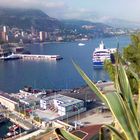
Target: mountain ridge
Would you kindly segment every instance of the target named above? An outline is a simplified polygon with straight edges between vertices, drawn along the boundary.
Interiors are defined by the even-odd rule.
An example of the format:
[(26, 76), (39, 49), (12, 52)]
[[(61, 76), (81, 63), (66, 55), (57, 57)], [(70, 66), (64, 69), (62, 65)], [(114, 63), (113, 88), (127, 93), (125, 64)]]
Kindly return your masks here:
[[(61, 29), (61, 31), (68, 30), (78, 29), (79, 32), (89, 33), (98, 32), (98, 34), (102, 34), (99, 32), (103, 32), (104, 29), (111, 26), (109, 26), (102, 23), (100, 23), (92, 22), (84, 20), (77, 20), (73, 19), (67, 20), (59, 20), (49, 16), (45, 13), (40, 10), (32, 9), (28, 9), (10, 8), (1, 8), (0, 6), (0, 25), (4, 26), (5, 25), (11, 27), (17, 27), (24, 30), (25, 29), (31, 29), (31, 27), (33, 27), (38, 31), (46, 31), (48, 32), (55, 31), (55, 29)], [(94, 31), (93, 29), (89, 30), (84, 29), (81, 27), (85, 25), (89, 26), (93, 26), (94, 27)], [(84, 30), (86, 31), (83, 31)]]
[(103, 20), (100, 22), (111, 26), (117, 28), (140, 28), (140, 23), (132, 21), (128, 21), (123, 19), (112, 18), (108, 18), (108, 19)]
[(13, 26), (20, 28), (26, 29), (30, 29), (32, 25), (35, 29), (47, 31), (52, 30), (54, 29), (52, 28), (60, 28), (61, 24), (62, 23), (58, 20), (54, 18), (50, 17), (46, 14), (40, 10), (33, 9), (29, 9), (7, 8), (1, 8), (0, 6), (0, 25), (5, 25), (15, 27)]

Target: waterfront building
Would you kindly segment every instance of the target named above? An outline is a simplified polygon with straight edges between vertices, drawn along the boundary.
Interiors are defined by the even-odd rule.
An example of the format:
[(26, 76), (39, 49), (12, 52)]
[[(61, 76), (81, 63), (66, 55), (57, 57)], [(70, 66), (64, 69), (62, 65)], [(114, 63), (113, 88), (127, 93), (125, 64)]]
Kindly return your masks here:
[(63, 37), (62, 36), (58, 36), (56, 39), (56, 41), (63, 41)]
[(45, 41), (47, 37), (47, 32), (41, 31), (40, 30), (39, 35), (40, 41)]
[(40, 108), (45, 109), (43, 110), (48, 109), (53, 110), (53, 111), (58, 113), (61, 116), (66, 116), (64, 115), (72, 116), (79, 113), (83, 112), (87, 109), (84, 106), (84, 101), (82, 100), (77, 99), (62, 95), (60, 94), (58, 94), (56, 95), (44, 98), (40, 100)]
[(9, 30), (8, 31), (8, 27), (4, 26), (3, 25), (2, 36), (2, 40), (4, 41), (8, 41), (8, 34), (7, 34)]
[(10, 54), (11, 52), (11, 50), (8, 44), (3, 44), (1, 45), (0, 46), (0, 58), (2, 56), (6, 56)]
[(8, 41), (8, 36), (6, 32), (2, 32), (2, 40), (4, 41)]
[(2, 31), (0, 31), (0, 40), (2, 40)]
[(0, 93), (0, 103), (7, 108), (12, 111), (16, 109), (18, 106), (18, 100), (8, 95), (8, 93)]
[(25, 32), (23, 30), (21, 33), (22, 38), (23, 37), (25, 37)]
[(7, 27), (5, 26), (3, 26), (3, 32), (7, 33), (5, 32), (7, 32)]

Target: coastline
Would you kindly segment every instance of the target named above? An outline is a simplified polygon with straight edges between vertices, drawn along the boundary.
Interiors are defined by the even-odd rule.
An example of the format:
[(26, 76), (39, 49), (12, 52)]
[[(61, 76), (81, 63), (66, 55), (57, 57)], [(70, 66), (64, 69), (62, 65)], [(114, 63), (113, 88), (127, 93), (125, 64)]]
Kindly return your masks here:
[(55, 44), (68, 43), (73, 43), (78, 42), (76, 43), (81, 42), (87, 42), (91, 40), (97, 39), (101, 39), (102, 41), (103, 38), (107, 39), (105, 38), (109, 38), (116, 37), (114, 38), (119, 37), (123, 37), (127, 36), (127, 37), (131, 35), (129, 34), (125, 34), (127, 35), (116, 35), (118, 36), (115, 35), (107, 37), (94, 37), (96, 38), (85, 40), (76, 40), (72, 41), (74, 40), (68, 41), (52, 41), (38, 42), (24, 43), (25, 45), (36, 44), (52, 44), (50, 43)]

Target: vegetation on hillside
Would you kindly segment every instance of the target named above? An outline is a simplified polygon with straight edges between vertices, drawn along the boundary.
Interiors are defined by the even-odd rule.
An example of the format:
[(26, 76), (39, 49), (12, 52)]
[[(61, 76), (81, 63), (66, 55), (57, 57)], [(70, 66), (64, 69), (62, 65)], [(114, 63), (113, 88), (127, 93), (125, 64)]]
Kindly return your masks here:
[[(123, 65), (127, 66), (128, 64), (130, 68), (140, 76), (140, 32), (139, 34), (133, 35), (131, 35), (131, 41), (132, 43), (128, 45), (128, 46), (124, 48), (122, 54), (122, 59), (121, 57)], [(136, 79), (135, 78), (130, 71), (126, 69), (126, 71), (131, 87), (133, 94), (137, 94), (138, 92), (138, 87), (136, 83), (137, 83)], [(104, 65), (104, 69), (108, 72), (109, 75), (111, 80), (114, 81), (115, 81), (115, 66), (109, 61), (105, 61)]]
[(123, 51), (123, 56), (124, 60), (128, 63), (130, 67), (132, 67), (137, 74), (140, 75), (140, 33), (139, 33), (135, 35), (131, 35), (131, 41), (132, 43), (127, 46), (129, 47), (124, 48)]

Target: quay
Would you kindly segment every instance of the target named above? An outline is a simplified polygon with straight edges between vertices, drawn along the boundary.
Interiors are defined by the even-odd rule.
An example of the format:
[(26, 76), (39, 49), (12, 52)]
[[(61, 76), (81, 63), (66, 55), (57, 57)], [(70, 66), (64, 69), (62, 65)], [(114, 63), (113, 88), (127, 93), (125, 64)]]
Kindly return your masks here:
[(29, 54), (18, 54), (18, 55), (21, 59), (32, 60), (59, 60), (64, 59), (59, 55), (43, 55)]
[[(51, 123), (57, 120), (62, 120), (66, 123), (72, 124), (75, 128), (82, 126), (97, 124), (111, 123), (112, 122), (112, 118), (109, 109), (104, 106), (104, 105), (88, 86), (87, 85), (79, 88), (60, 90), (57, 91), (53, 90), (46, 94), (42, 94), (42, 96), (36, 96), (36, 94), (29, 95), (19, 94), (18, 93), (14, 94), (10, 94), (0, 91), (0, 101), (1, 107), (0, 112), (4, 114), (4, 117), (9, 118), (10, 120), (24, 129), (26, 133), (21, 134), (19, 140), (22, 140), (30, 138), (34, 136), (36, 137), (38, 135), (43, 132), (50, 126), (50, 127), (54, 127), (54, 123)], [(115, 91), (114, 83), (112, 82), (98, 82), (96, 84), (101, 91), (105, 94), (109, 92)], [(22, 113), (24, 111), (29, 112), (29, 116)], [(65, 110), (68, 108), (70, 110)], [(24, 110), (22, 111), (22, 107)], [(65, 124), (62, 125), (65, 126)]]
[(24, 129), (25, 130), (31, 130), (35, 127), (34, 126), (31, 122), (32, 121), (28, 121), (21, 117), (15, 114), (14, 114), (10, 113), (12, 114), (7, 115), (7, 118), (12, 122), (18, 125)]

